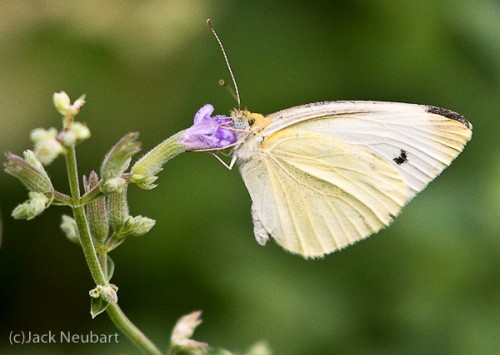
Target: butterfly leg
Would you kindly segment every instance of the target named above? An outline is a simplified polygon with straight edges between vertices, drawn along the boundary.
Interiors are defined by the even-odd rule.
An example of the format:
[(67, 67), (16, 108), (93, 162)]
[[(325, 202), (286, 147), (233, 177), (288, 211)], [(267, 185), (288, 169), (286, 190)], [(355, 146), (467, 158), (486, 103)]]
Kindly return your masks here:
[(228, 164), (220, 158), (217, 154), (213, 153), (211, 154), (225, 167), (229, 170), (232, 170), (234, 166), (236, 161), (236, 157), (232, 157), (232, 158), (229, 164)]

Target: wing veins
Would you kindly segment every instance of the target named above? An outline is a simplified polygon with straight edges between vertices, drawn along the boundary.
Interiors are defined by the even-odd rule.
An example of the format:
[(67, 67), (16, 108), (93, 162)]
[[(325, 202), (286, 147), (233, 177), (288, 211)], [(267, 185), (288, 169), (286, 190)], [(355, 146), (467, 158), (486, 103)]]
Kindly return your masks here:
[[(345, 180), (350, 182), (356, 187), (367, 193), (369, 195), (376, 201), (380, 204), (386, 207), (385, 202), (382, 202), (378, 196), (373, 194), (373, 189), (368, 189), (364, 188), (363, 184), (359, 184), (351, 180), (342, 173), (342, 171), (351, 171), (363, 176), (371, 177), (372, 175), (354, 169), (350, 169), (346, 167), (342, 167), (334, 166), (330, 164), (326, 164), (329, 168), (333, 170), (341, 177)], [(295, 168), (308, 175), (309, 176), (319, 179), (324, 182), (330, 185), (333, 185), (345, 192), (347, 194), (355, 198), (364, 205), (370, 210), (373, 210), (367, 205), (350, 193), (342, 189), (336, 185), (320, 176), (313, 175), (292, 163), (288, 163)], [(308, 157), (290, 153), (282, 153), (280, 154), (299, 157), (308, 160), (318, 161), (317, 157)], [(390, 195), (389, 195), (384, 191), (379, 190), (386, 198), (394, 202), (396, 205), (401, 206), (401, 204)], [(373, 184), (366, 184), (374, 188)], [(374, 214), (381, 222), (380, 217)], [(314, 188), (307, 186), (312, 190)], [(289, 175), (293, 175), (290, 172)]]
[[(293, 218), (290, 219), (293, 225), (293, 229), (295, 230), (295, 235), (297, 236), (298, 244), (301, 252), (304, 253), (305, 249), (304, 250), (303, 238), (299, 232), (298, 228)], [(280, 180), (276, 174), (267, 166), (268, 162), (266, 162), (267, 171), (271, 173), (274, 177), (277, 182), (281, 187), (281, 191), (286, 191), (282, 187), (283, 186)], [(278, 189), (277, 188), (273, 188), (273, 194), (275, 198), (275, 204), (278, 204), (279, 199), (276, 193)], [(279, 218), (279, 222), (281, 226), (281, 230), (285, 233), (284, 223), (283, 225), (284, 218)], [(288, 211), (289, 215), (292, 216), (291, 210), (289, 209), (290, 203), (286, 204)], [(284, 198), (289, 202), (289, 196), (286, 194), (284, 194)], [(281, 209), (277, 208), (279, 215)], [(275, 187), (277, 186), (274, 183), (273, 185)], [(270, 178), (271, 182), (272, 184), (272, 180)], [(296, 181), (297, 185), (299, 183)]]
[[(370, 213), (374, 218), (383, 224), (386, 224), (382, 220), (378, 215), (374, 213), (373, 209), (360, 199), (356, 196), (349, 192), (342, 189), (328, 181), (321, 178), (318, 178), (324, 181), (331, 185), (335, 186), (341, 190), (346, 196), (351, 196), (352, 200), (357, 201), (360, 205), (365, 207)], [(270, 154), (271, 157), (280, 168), (297, 183), (297, 185), (306, 187), (313, 191), (314, 191), (321, 195), (326, 197), (326, 195), (314, 188), (299, 181), (289, 172), (287, 168), (282, 165), (275, 157)], [(367, 214), (359, 210), (357, 206), (352, 205), (349, 200), (342, 196), (338, 195), (334, 196), (348, 205), (360, 215), (366, 218)], [(301, 169), (297, 169), (309, 175), (311, 175)]]

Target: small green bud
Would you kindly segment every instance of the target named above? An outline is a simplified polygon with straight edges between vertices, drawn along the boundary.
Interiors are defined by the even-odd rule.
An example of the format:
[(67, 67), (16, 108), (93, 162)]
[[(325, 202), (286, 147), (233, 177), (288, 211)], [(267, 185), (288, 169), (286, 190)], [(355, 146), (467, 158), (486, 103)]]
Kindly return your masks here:
[(112, 284), (107, 284), (109, 285), (99, 285), (95, 288), (89, 291), (89, 293), (90, 297), (95, 298), (101, 298), (107, 302), (115, 304), (118, 302), (118, 298), (117, 293), (118, 288), (116, 285)]
[(114, 177), (116, 178), (111, 178), (107, 180), (106, 180), (101, 184), (100, 188), (102, 192), (107, 194), (111, 193), (118, 192), (118, 193), (122, 191), (126, 185), (126, 180), (120, 177)]
[(180, 353), (184, 352), (195, 355), (205, 354), (208, 350), (208, 344), (190, 339), (194, 332), (197, 326), (201, 325), (201, 311), (195, 311), (179, 319), (174, 328), (171, 337), (171, 352), (176, 353)]
[(65, 147), (68, 147), (76, 144), (76, 136), (72, 131), (68, 130), (69, 131), (62, 131), (58, 136), (59, 139)]
[(57, 140), (53, 139), (54, 140), (47, 140), (35, 146), (35, 153), (38, 158), (44, 165), (48, 165), (52, 163), (60, 154), (64, 153), (64, 150), (61, 144)]
[(132, 156), (141, 150), (141, 143), (137, 141), (139, 134), (136, 132), (132, 132), (127, 134), (118, 141), (110, 150), (106, 155), (101, 166), (101, 177), (105, 180), (121, 176), (129, 166)]
[(69, 130), (75, 135), (77, 142), (80, 142), (89, 138), (91, 134), (89, 129), (85, 124), (78, 122), (74, 122)]
[(159, 178), (156, 176), (146, 176), (139, 174), (134, 174), (130, 177), (129, 181), (130, 183), (134, 183), (139, 187), (146, 190), (150, 190), (156, 187), (157, 185), (153, 183)]
[(63, 131), (58, 135), (58, 139), (62, 142), (64, 146), (69, 146), (74, 145), (90, 137), (90, 131), (87, 126), (79, 122), (73, 122), (69, 129)]
[(116, 304), (118, 300), (117, 292), (118, 288), (112, 284), (106, 285), (99, 285), (95, 288), (89, 292), (91, 299), (91, 315), (93, 319), (98, 315), (102, 313), (106, 310), (110, 303)]
[(156, 222), (155, 220), (145, 217), (139, 215), (134, 217), (128, 216), (121, 228), (117, 234), (117, 238), (123, 238), (129, 236), (137, 236), (135, 237), (141, 236), (147, 233), (152, 229)]
[(45, 165), (48, 165), (54, 161), (59, 155), (64, 153), (65, 151), (63, 147), (60, 142), (56, 139), (57, 135), (57, 131), (54, 127), (47, 130), (41, 128), (37, 128), (31, 132), (30, 137), (34, 143), (35, 153), (36, 157)]
[(131, 170), (132, 174), (132, 178), (131, 182), (137, 183), (139, 187), (146, 189), (152, 189), (157, 186), (153, 183), (157, 178), (157, 174), (162, 170), (165, 163), (179, 154), (185, 152), (188, 146), (186, 144), (178, 142), (179, 137), (185, 132), (181, 131), (162, 142), (147, 153), (135, 163)]
[(62, 219), (60, 227), (68, 239), (72, 242), (76, 244), (80, 244), (80, 238), (76, 222), (72, 217), (66, 215), (62, 215)]
[(7, 160), (4, 164), (4, 170), (9, 174), (19, 179), (28, 190), (37, 192), (46, 193), (53, 191), (53, 187), (51, 181), (46, 172), (43, 166), (34, 153), (27, 149), (23, 154), (24, 155), (24, 159), (16, 155), (9, 152), (5, 153)]
[(53, 99), (54, 105), (57, 110), (61, 115), (65, 115), (67, 109), (70, 105), (70, 99), (68, 95), (63, 91), (61, 91), (61, 92), (53, 94)]
[(114, 232), (117, 233), (122, 227), (125, 221), (129, 216), (129, 211), (127, 199), (127, 187), (126, 184), (121, 192), (117, 192), (111, 193), (106, 196), (107, 206), (107, 210), (109, 211), (110, 223), (112, 227)]
[(69, 97), (64, 91), (58, 93), (54, 93), (53, 98), (54, 105), (57, 110), (61, 115), (66, 116), (70, 116), (74, 117), (78, 114), (81, 108), (85, 103), (85, 95), (80, 96), (72, 105)]
[(49, 204), (49, 198), (42, 193), (38, 192), (29, 192), (29, 199), (22, 204), (18, 205), (12, 212), (12, 217), (16, 219), (23, 219), (30, 220), (34, 218), (43, 212)]
[(43, 141), (52, 139), (56, 139), (57, 135), (58, 134), (57, 129), (52, 127), (53, 128), (46, 129), (48, 130), (41, 128), (37, 128), (31, 131), (30, 136), (30, 138), (34, 144), (38, 144), (38, 143)]
[[(85, 207), (86, 209), (89, 225), (92, 237), (99, 243), (103, 243), (106, 239), (108, 237), (109, 229), (108, 217), (105, 198), (100, 198), (88, 203)], [(84, 186), (85, 192), (88, 192), (99, 185), (99, 177), (93, 170), (89, 176), (88, 181), (84, 175)]]

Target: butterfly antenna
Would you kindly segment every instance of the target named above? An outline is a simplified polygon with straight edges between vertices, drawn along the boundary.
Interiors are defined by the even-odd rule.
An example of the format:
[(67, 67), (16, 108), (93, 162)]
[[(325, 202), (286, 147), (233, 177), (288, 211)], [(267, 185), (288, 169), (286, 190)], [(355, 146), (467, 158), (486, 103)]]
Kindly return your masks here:
[(214, 36), (220, 47), (225, 60), (226, 65), (230, 74), (235, 90), (236, 97), (238, 105), (238, 109), (240, 109), (240, 99), (238, 87), (231, 67), (226, 53), (222, 43), (217, 34), (214, 28), (210, 19), (207, 19), (207, 25), (211, 31)]

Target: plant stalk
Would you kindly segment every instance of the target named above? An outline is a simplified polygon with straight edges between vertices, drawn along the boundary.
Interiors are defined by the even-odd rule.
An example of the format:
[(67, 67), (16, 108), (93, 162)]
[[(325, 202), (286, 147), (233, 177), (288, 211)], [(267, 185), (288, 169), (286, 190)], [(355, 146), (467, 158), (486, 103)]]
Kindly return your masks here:
[(119, 330), (128, 337), (128, 339), (146, 353), (156, 355), (160, 355), (163, 353), (128, 319), (121, 309), (118, 304), (112, 304), (110, 303), (106, 310), (110, 318)]
[[(71, 145), (68, 149), (66, 156), (66, 162), (71, 195), (73, 213), (79, 232), (81, 243), (85, 258), (95, 284), (104, 286), (108, 284), (107, 278), (99, 261), (91, 235), (84, 206), (81, 201), (79, 184), (77, 166), (75, 147)], [(145, 353), (157, 355), (161, 353), (159, 349), (128, 319), (117, 304), (109, 303), (107, 310), (109, 316), (117, 328), (122, 332), (139, 348)], [(106, 260), (106, 254), (103, 254), (103, 260)]]
[(93, 279), (97, 285), (107, 286), (107, 281), (96, 255), (88, 224), (84, 207), (80, 205), (80, 192), (77, 167), (75, 147), (71, 145), (68, 149), (66, 156), (67, 167), (72, 201), (73, 201), (73, 213), (79, 232), (81, 243), (85, 258)]

